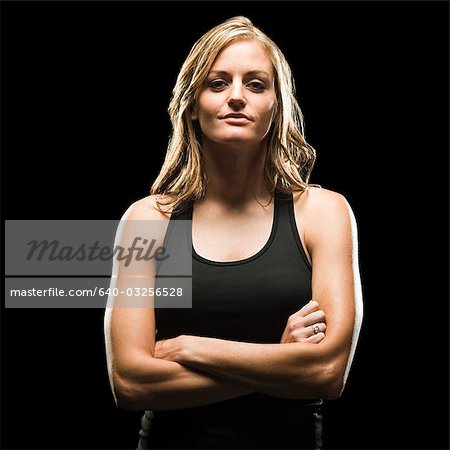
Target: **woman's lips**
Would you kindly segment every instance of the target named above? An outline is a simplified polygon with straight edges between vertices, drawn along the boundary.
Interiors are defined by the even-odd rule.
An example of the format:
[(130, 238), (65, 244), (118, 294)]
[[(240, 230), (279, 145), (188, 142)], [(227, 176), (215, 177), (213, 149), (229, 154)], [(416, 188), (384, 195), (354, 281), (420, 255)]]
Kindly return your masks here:
[(245, 125), (251, 122), (250, 121), (247, 117), (242, 116), (238, 117), (228, 116), (229, 117), (224, 117), (222, 120), (231, 125)]

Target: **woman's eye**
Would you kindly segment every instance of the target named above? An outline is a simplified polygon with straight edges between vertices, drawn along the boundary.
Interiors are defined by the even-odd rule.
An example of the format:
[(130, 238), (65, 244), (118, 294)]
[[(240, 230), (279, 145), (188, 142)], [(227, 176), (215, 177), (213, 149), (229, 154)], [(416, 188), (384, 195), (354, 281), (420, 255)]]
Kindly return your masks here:
[(253, 81), (249, 83), (248, 84), (248, 85), (252, 90), (257, 91), (261, 91), (265, 89), (265, 87), (264, 83), (257, 81)]
[(218, 79), (216, 80), (212, 80), (209, 84), (209, 86), (213, 89), (217, 89), (215, 90), (222, 89), (224, 86), (225, 88), (226, 83), (224, 80)]

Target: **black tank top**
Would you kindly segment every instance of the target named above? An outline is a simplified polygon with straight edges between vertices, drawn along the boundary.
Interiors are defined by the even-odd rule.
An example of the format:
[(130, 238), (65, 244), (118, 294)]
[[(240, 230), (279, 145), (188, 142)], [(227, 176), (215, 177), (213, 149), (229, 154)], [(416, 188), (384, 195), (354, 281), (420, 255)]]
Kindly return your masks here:
[[(155, 308), (156, 330), (156, 339), (166, 339), (186, 334), (257, 343), (279, 343), (289, 316), (294, 313), (311, 300), (311, 268), (298, 233), (294, 214), (292, 194), (276, 192), (274, 198), (274, 212), (270, 236), (264, 246), (253, 256), (233, 262), (220, 262), (208, 260), (197, 254), (192, 245), (192, 222), (188, 222), (186, 237), (192, 258), (192, 308)], [(147, 411), (142, 420), (140, 448), (320, 448), (321, 406), (322, 400), (297, 400), (274, 397), (258, 393), (252, 394), (208, 405), (171, 411)], [(171, 220), (192, 220), (192, 204), (179, 208), (171, 216)]]

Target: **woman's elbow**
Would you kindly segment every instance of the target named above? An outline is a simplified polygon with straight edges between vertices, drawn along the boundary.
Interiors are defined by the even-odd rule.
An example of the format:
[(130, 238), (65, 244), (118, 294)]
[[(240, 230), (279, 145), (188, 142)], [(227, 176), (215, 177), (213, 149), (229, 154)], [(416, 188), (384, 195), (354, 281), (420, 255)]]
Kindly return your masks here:
[(307, 377), (301, 376), (302, 377), (295, 376), (289, 392), (289, 397), (295, 399), (323, 399), (330, 400), (340, 398), (343, 388), (343, 378), (338, 370), (337, 371), (333, 365), (325, 365), (321, 364), (314, 367)]
[(328, 400), (334, 400), (340, 398), (344, 389), (345, 384), (344, 381), (344, 374), (340, 367), (333, 365), (331, 365), (323, 370), (321, 380), (320, 386), (321, 394), (321, 398)]
[(136, 385), (128, 380), (123, 379), (115, 376), (112, 389), (115, 402), (117, 407), (120, 409), (131, 411), (139, 411), (143, 409), (140, 403), (141, 396), (140, 396)]

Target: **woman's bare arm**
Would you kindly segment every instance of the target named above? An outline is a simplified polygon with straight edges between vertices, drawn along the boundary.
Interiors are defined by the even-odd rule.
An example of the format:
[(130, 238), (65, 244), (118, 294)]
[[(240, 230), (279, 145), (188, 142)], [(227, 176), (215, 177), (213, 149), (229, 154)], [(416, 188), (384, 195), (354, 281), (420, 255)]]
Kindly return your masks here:
[(182, 336), (157, 343), (155, 356), (168, 360), (172, 360), (243, 385), (260, 392), (282, 397), (297, 398), (338, 398), (343, 390), (356, 346), (362, 319), (362, 297), (358, 264), (356, 223), (350, 207), (344, 197), (331, 191), (313, 189), (304, 194), (302, 215), (307, 232), (306, 239), (312, 259), (312, 287), (313, 297), (325, 312), (327, 320), (326, 337), (318, 344), (299, 342), (284, 344), (256, 344), (192, 336)]
[[(111, 385), (117, 405), (129, 410), (160, 409), (177, 409), (203, 405), (241, 396), (251, 393), (252, 389), (237, 384), (191, 368), (183, 366), (176, 362), (165, 361), (154, 357), (155, 332), (155, 317), (152, 299), (134, 298), (118, 295), (110, 296), (105, 314), (104, 326), (108, 371)], [(155, 261), (133, 261), (127, 266), (115, 258), (110, 288), (116, 288), (120, 292), (127, 292), (127, 288), (147, 288), (154, 287)], [(134, 203), (124, 215), (122, 225), (137, 221), (133, 232), (126, 226), (117, 232), (116, 244), (126, 249), (132, 244), (136, 230), (149, 241), (156, 236), (145, 236), (145, 230), (155, 230), (155, 227), (140, 226), (146, 221), (165, 220), (161, 214), (153, 209), (154, 196)], [(162, 246), (164, 227), (162, 227), (155, 248)]]
[(122, 408), (132, 410), (167, 410), (187, 408), (204, 405), (241, 396), (251, 393), (250, 389), (211, 375), (197, 371), (177, 363), (154, 358), (151, 345), (144, 345), (140, 348), (133, 348), (127, 344), (128, 333), (117, 331), (124, 327), (128, 328), (129, 324), (133, 324), (133, 333), (143, 329), (139, 324), (148, 325), (151, 320), (152, 312), (150, 308), (123, 308), (119, 309), (109, 308), (105, 316), (105, 329), (107, 336), (107, 348), (109, 364), (110, 379), (117, 405)]

